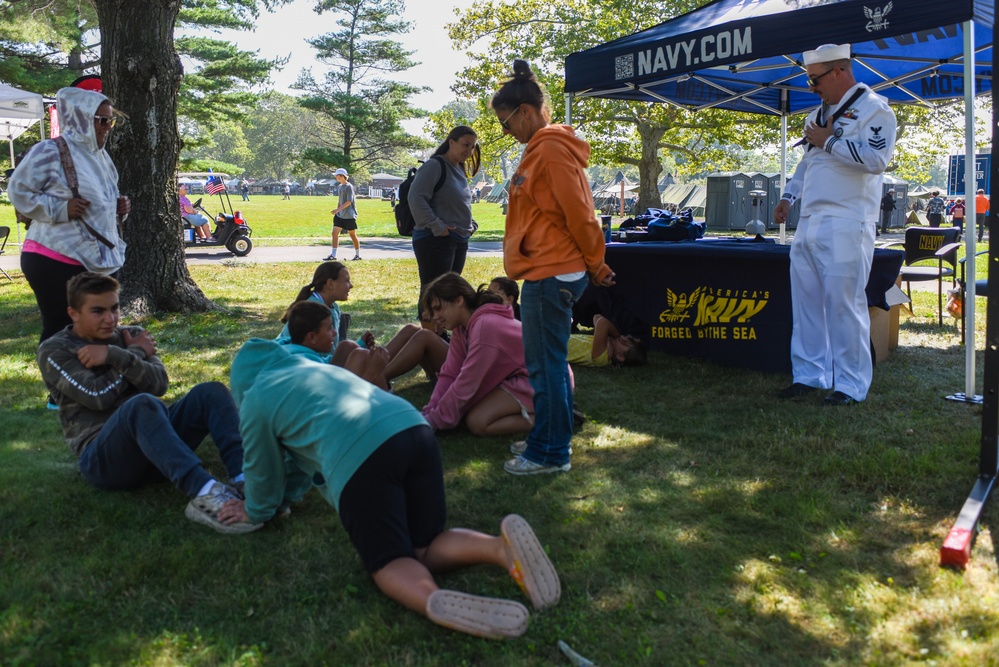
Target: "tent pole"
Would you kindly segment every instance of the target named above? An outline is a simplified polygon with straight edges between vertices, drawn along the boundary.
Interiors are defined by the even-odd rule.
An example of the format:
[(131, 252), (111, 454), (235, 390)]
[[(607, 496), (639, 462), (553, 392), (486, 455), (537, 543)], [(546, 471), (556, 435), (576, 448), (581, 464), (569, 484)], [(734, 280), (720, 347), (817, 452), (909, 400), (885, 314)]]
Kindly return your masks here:
[(567, 93), (565, 96), (565, 125), (572, 125), (572, 94)]
[[(983, 404), (979, 473), (974, 485), (940, 550), (940, 564), (965, 569), (970, 560), (971, 550), (985, 506), (995, 488), (999, 469), (999, 423), (995, 387), (999, 378), (999, 361), (996, 350), (996, 317), (999, 313), (999, 299), (989, 299), (987, 304), (984, 379), (986, 389)], [(974, 116), (973, 109), (968, 110), (969, 90), (974, 91), (974, 80), (969, 76), (968, 61), (973, 52), (968, 21), (964, 26), (966, 114)], [(993, 107), (990, 122), (990, 135), (994, 140), (996, 126), (997, 78), (994, 70), (991, 77)], [(999, 148), (993, 139), (991, 150), (990, 182), (999, 178)], [(966, 164), (966, 183), (975, 183), (974, 161)], [(999, 259), (997, 246), (990, 244), (989, 257), (990, 269)], [(974, 286), (973, 253), (968, 253), (968, 267), (971, 277), (969, 285)], [(994, 45), (999, 35), (999, 22), (992, 25), (992, 41)], [(967, 237), (975, 238), (975, 230), (965, 219)], [(966, 338), (966, 348), (974, 350), (974, 338)], [(990, 210), (990, 223), (998, 220), (996, 211)], [(972, 132), (972, 144), (966, 159), (974, 159)], [(973, 116), (970, 126), (966, 115), (966, 126), (973, 128)], [(968, 179), (969, 164), (973, 175)], [(969, 331), (974, 332), (973, 318)]]
[(975, 324), (975, 254), (976, 250), (975, 213), (975, 196), (977, 189), (977, 182), (975, 146), (975, 111), (974, 107), (975, 87), (975, 77), (974, 22), (968, 21), (963, 24), (964, 57), (965, 157), (964, 189), (966, 208), (965, 226), (964, 230), (966, 249), (966, 274), (968, 278), (965, 288), (965, 296), (964, 305), (966, 318), (965, 325), (965, 389), (963, 393), (958, 393), (947, 397), (948, 399), (973, 403), (982, 403), (982, 396), (975, 394), (976, 375)]
[(964, 26), (964, 81), (965, 125), (965, 200), (971, 215), (966, 214), (964, 228), (966, 243), (966, 264), (967, 274), (970, 278), (965, 300), (966, 316), (966, 372), (965, 399), (972, 402), (981, 402), (981, 397), (975, 395), (976, 374), (975, 316), (975, 271), (976, 235), (973, 225), (969, 221), (976, 221), (975, 198), (977, 190), (977, 180), (975, 118), (975, 75), (974, 22), (968, 20)]
[[(781, 148), (780, 151), (780, 174), (781, 172), (780, 187), (782, 196), (786, 186), (787, 144), (787, 119), (788, 117), (786, 113), (782, 113), (780, 119)], [(786, 244), (786, 223), (780, 223), (779, 242), (782, 245)]]

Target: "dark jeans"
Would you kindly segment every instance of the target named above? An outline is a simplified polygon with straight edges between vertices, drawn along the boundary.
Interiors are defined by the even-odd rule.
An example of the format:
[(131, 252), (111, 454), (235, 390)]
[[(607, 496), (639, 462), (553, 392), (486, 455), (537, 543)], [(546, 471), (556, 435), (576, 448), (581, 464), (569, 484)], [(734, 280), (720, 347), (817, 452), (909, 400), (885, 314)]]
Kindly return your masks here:
[(460, 242), (450, 235), (446, 236), (436, 236), (426, 230), (414, 231), (412, 245), (417, 262), (421, 287), (418, 311), (422, 311), (422, 298), (425, 287), (436, 278), (449, 272), (461, 274), (466, 260), (468, 245), (467, 240)]
[(21, 269), (34, 293), (41, 316), (42, 330), (39, 342), (42, 342), (73, 323), (67, 312), (66, 286), (69, 280), (74, 276), (87, 270), (83, 266), (67, 264), (34, 252), (23, 252), (20, 256)]
[(567, 346), (571, 330), (572, 305), (582, 296), (589, 279), (585, 276), (569, 283), (552, 277), (536, 281), (525, 280), (521, 292), (522, 336), (524, 344), (525, 360), (534, 394), (535, 424), (526, 439), (527, 447), (523, 455), (527, 460), (544, 465), (559, 466), (569, 462), (569, 451), (573, 428), (573, 391), (567, 360)]
[(940, 227), (942, 221), (943, 213), (927, 213), (928, 222), (930, 227), (936, 228)]
[(976, 213), (977, 230), (977, 240), (982, 242), (986, 224), (987, 216), (985, 213)]
[(80, 472), (87, 481), (97, 487), (112, 490), (130, 489), (166, 478), (192, 498), (211, 478), (194, 452), (207, 435), (211, 435), (218, 448), (221, 459), (231, 479), (242, 472), (243, 454), (238, 412), (229, 390), (219, 382), (197, 384), (187, 395), (169, 407), (151, 394), (139, 394), (124, 402), (104, 425), (99, 434), (81, 452), (78, 463)]

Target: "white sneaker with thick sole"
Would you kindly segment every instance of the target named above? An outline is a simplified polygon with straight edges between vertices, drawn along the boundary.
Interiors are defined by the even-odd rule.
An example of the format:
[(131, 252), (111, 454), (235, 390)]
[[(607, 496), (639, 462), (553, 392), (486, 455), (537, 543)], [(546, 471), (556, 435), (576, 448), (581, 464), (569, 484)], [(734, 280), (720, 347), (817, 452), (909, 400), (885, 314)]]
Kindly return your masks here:
[(185, 510), (185, 515), (193, 521), (210, 527), (221, 533), (228, 534), (243, 534), (260, 529), (263, 525), (246, 522), (239, 522), (227, 525), (218, 519), (218, 513), (227, 502), (240, 499), (235, 490), (217, 482), (212, 485), (208, 493), (191, 499)]

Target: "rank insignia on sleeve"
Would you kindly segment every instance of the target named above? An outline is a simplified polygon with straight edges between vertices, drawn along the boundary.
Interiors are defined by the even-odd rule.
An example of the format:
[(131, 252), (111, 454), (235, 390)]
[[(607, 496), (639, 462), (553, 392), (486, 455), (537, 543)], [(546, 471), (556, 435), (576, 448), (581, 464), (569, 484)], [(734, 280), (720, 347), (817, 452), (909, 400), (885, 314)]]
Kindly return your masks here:
[(871, 148), (877, 150), (883, 150), (886, 146), (886, 139), (879, 135), (882, 127), (870, 127), (872, 134), (868, 141)]

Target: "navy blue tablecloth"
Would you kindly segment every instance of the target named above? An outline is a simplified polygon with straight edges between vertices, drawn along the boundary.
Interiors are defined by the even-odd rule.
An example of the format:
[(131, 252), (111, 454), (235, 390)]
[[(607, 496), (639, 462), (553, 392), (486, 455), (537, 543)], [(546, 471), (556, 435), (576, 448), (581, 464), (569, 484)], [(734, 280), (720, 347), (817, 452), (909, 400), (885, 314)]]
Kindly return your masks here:
[[(743, 240), (702, 239), (695, 242), (612, 244), (607, 245), (606, 260), (616, 274), (617, 285), (609, 289), (611, 297), (634, 315), (644, 326), (644, 337), (650, 348), (688, 356), (702, 357), (724, 364), (771, 372), (791, 371), (789, 353), (792, 322), (789, 274), (789, 245)], [(901, 251), (877, 249), (875, 253), (867, 289), (868, 305), (886, 308), (884, 294), (896, 281), (905, 255)]]

